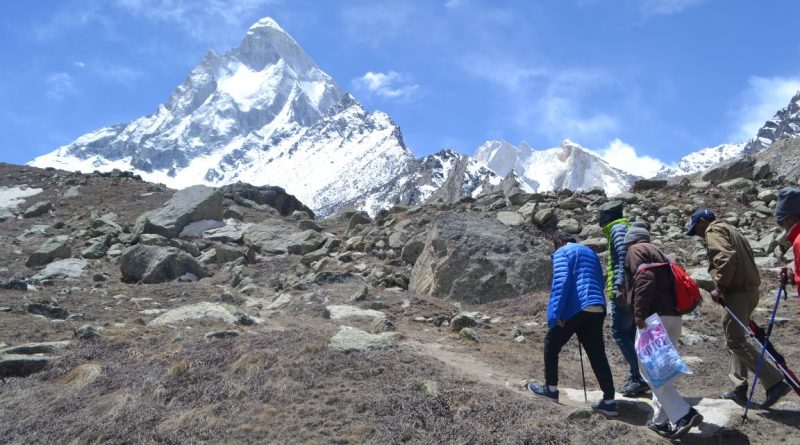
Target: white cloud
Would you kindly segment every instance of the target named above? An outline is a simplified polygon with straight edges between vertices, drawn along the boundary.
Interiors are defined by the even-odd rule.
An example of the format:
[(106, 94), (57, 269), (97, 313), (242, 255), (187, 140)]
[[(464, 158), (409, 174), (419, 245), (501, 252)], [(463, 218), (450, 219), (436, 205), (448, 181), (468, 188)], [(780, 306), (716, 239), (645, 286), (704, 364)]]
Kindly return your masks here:
[(640, 156), (634, 147), (625, 143), (618, 138), (614, 138), (607, 146), (596, 153), (612, 166), (631, 174), (647, 178), (654, 176), (665, 165), (659, 159), (644, 155)]
[(403, 32), (407, 32), (410, 27), (419, 28), (419, 23), (410, 19), (419, 16), (416, 9), (417, 5), (410, 2), (402, 2), (380, 1), (375, 0), (347, 7), (342, 10), (341, 15), (351, 40), (365, 43), (373, 47), (379, 46), (382, 42), (393, 39)]
[(585, 109), (586, 97), (595, 90), (615, 86), (612, 77), (601, 71), (585, 69), (563, 69), (559, 70), (521, 64), (509, 59), (499, 59), (489, 56), (468, 56), (462, 60), (462, 67), (470, 74), (501, 88), (506, 96), (505, 100), (511, 121), (519, 127), (528, 130), (532, 129), (552, 140), (560, 140), (570, 138), (578, 140), (606, 140), (619, 129), (619, 119), (605, 112), (597, 112)]
[(107, 64), (97, 65), (92, 67), (92, 71), (104, 80), (125, 85), (130, 85), (144, 76), (142, 71), (137, 69), (119, 65)]
[(418, 89), (418, 85), (410, 83), (407, 76), (393, 71), (389, 71), (385, 73), (368, 71), (364, 76), (354, 79), (353, 83), (356, 88), (386, 98), (407, 99), (413, 96)]
[(445, 3), (445, 7), (450, 8), (456, 8), (462, 5), (462, 0), (446, 0)]
[[(115, 5), (133, 15), (139, 17), (156, 22), (172, 23), (194, 38), (199, 41), (220, 44), (220, 34), (226, 28), (241, 26), (251, 24), (244, 21), (255, 15), (266, 6), (274, 3), (279, 0), (116, 0)], [(240, 34), (240, 30), (236, 30), (236, 34)]]
[(646, 17), (658, 15), (671, 15), (680, 13), (689, 8), (704, 2), (706, 0), (639, 0), (641, 13)]
[(800, 89), (800, 77), (773, 77), (769, 78), (753, 76), (748, 81), (748, 88), (743, 92), (740, 106), (730, 114), (734, 116), (735, 128), (731, 136), (732, 141), (745, 141), (755, 137), (759, 129), (781, 109), (787, 106), (790, 100)]
[(48, 76), (45, 82), (46, 86), (46, 94), (51, 98), (55, 100), (62, 100), (67, 96), (77, 92), (72, 78), (68, 73), (60, 72), (58, 73), (54, 73)]

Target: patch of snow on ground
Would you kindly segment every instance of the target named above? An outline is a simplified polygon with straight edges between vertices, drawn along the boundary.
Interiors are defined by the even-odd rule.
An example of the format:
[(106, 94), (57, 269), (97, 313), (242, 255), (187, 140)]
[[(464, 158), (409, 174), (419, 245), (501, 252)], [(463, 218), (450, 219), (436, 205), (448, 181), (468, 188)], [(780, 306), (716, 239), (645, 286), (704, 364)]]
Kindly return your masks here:
[(29, 188), (23, 185), (23, 186), (10, 187), (0, 186), (0, 208), (15, 209), (21, 204), (23, 203), (25, 198), (39, 194), (44, 190), (40, 188)]

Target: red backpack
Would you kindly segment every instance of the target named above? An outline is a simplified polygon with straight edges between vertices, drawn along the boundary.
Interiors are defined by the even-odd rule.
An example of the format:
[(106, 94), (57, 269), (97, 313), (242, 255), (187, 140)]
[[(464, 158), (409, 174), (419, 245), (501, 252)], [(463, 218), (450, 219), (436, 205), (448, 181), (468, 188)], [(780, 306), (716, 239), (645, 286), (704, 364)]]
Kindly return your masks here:
[(642, 264), (637, 268), (636, 275), (645, 270), (657, 267), (669, 266), (675, 283), (675, 307), (678, 313), (682, 315), (692, 312), (701, 302), (701, 295), (699, 287), (696, 283), (681, 266), (670, 257), (662, 254), (669, 261), (667, 262)]

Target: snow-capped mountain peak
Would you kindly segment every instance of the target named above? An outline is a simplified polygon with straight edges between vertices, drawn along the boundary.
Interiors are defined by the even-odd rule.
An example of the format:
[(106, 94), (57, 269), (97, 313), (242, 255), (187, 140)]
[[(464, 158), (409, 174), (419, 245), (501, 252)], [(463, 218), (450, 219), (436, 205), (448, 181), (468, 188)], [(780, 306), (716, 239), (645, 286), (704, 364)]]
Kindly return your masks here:
[(546, 191), (565, 188), (574, 190), (591, 188), (597, 186), (603, 187), (610, 194), (617, 194), (627, 189), (636, 177), (614, 168), (591, 151), (570, 140), (565, 140), (557, 147), (541, 150), (533, 149), (525, 143), (515, 146), (505, 141), (488, 141), (476, 150), (474, 158), (502, 177), (513, 171), (519, 176), (519, 181), (534, 191)]
[(352, 95), (341, 90), (333, 78), (319, 68), (290, 35), (271, 18), (264, 18), (252, 25), (238, 46), (221, 55), (211, 50), (155, 112), (128, 123), (101, 128), (32, 161), (30, 165), (86, 171), (119, 169), (135, 171), (148, 180), (179, 188), (200, 183), (215, 186), (241, 181), (259, 185), (276, 185), (284, 188), (323, 217), (344, 206), (365, 209), (372, 213), (396, 203), (414, 204), (429, 199), (456, 200), (498, 180), (492, 172), (475, 164), (473, 160), (453, 152), (443, 152), (417, 160), (405, 146), (400, 129), (387, 114), (380, 111), (367, 112)]

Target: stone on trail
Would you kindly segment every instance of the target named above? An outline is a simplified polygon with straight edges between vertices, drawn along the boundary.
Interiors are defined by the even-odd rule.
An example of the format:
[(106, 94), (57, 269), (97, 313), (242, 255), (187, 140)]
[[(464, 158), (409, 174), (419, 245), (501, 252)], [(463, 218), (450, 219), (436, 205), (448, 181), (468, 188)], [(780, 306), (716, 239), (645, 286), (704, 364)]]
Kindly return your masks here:
[(139, 234), (144, 233), (154, 233), (170, 238), (174, 238), (188, 225), (193, 222), (205, 220), (221, 220), (223, 211), (223, 196), (221, 192), (212, 188), (201, 185), (196, 185), (177, 191), (173, 197), (159, 209), (141, 215), (137, 221), (135, 232)]
[(386, 316), (384, 313), (376, 310), (368, 309), (361, 309), (355, 306), (343, 305), (330, 305), (325, 307), (328, 311), (332, 320), (358, 317), (373, 318), (385, 318)]
[(207, 272), (195, 258), (179, 249), (171, 247), (148, 246), (139, 244), (130, 248), (123, 253), (120, 263), (123, 281), (130, 282), (157, 283), (171, 281), (189, 273), (201, 278), (208, 276)]
[(75, 279), (84, 276), (89, 265), (88, 261), (84, 259), (69, 258), (67, 259), (56, 261), (49, 264), (41, 271), (32, 277), (32, 281), (40, 281), (52, 279)]
[(393, 339), (394, 333), (371, 334), (356, 328), (345, 326), (341, 326), (339, 330), (331, 339), (329, 343), (330, 348), (343, 352), (361, 352), (376, 349), (388, 348), (393, 346)]

